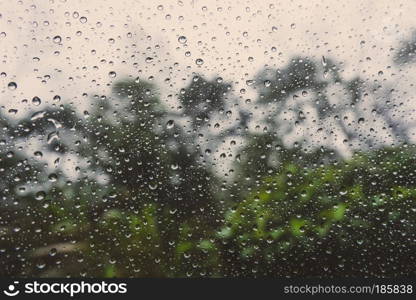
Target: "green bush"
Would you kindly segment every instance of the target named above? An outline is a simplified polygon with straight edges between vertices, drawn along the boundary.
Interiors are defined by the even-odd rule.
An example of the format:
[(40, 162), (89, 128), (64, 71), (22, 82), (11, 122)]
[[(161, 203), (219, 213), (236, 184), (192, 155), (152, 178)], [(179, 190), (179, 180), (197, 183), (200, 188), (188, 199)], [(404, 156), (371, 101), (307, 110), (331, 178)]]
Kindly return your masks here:
[(414, 148), (404, 146), (396, 149), (383, 149), (367, 153), (356, 154), (352, 159), (346, 162), (335, 162), (330, 165), (313, 168), (301, 167), (290, 162), (283, 164), (278, 174), (264, 179), (263, 185), (226, 214), (226, 224), (217, 234), (221, 244), (224, 263), (223, 275), (232, 276), (271, 276), (278, 277), (317, 276), (321, 277), (336, 276), (402, 276), (414, 274), (416, 270), (414, 263), (416, 246), (415, 234), (416, 212), (416, 191), (414, 166), (416, 161)]

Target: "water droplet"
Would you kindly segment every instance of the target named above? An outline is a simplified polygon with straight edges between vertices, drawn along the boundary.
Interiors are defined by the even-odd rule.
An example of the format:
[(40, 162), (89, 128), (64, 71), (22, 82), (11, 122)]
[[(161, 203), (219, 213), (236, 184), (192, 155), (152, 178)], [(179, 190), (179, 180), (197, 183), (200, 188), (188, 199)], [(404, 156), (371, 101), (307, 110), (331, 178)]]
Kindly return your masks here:
[(151, 184), (151, 183), (148, 185), (151, 190), (156, 190), (158, 186), (157, 183)]
[(53, 173), (49, 175), (48, 178), (50, 182), (56, 182), (58, 178), (57, 174)]
[(9, 82), (8, 85), (8, 89), (11, 90), (15, 90), (17, 88), (17, 84), (14, 82)]
[(174, 127), (174, 120), (169, 120), (166, 125), (166, 128), (169, 129), (170, 129)]
[(44, 191), (40, 191), (35, 194), (35, 199), (39, 201), (42, 200), (46, 197), (46, 193)]
[(322, 55), (322, 60), (321, 61), (323, 66), (325, 67), (327, 64), (326, 58), (323, 56)]
[(55, 248), (51, 248), (49, 252), (49, 255), (53, 257), (54, 256), (57, 254), (57, 249)]
[(195, 63), (198, 65), (202, 65), (204, 63), (203, 59), (199, 58), (197, 59), (196, 59)]
[(63, 126), (61, 123), (56, 120), (52, 118), (49, 118), (46, 120), (52, 123), (53, 123), (54, 127), (57, 129), (62, 128)]
[(46, 113), (46, 111), (37, 111), (39, 112), (35, 112), (34, 115), (33, 113), (30, 119), (32, 121), (34, 121), (40, 119), (44, 117)]
[(39, 106), (41, 103), (41, 99), (38, 97), (36, 96), (32, 98), (32, 104), (36, 105), (34, 106)]
[(34, 151), (34, 156), (37, 158), (42, 158), (43, 157), (43, 153), (40, 151), (36, 151), (35, 153)]
[(182, 44), (185, 44), (187, 42), (187, 38), (185, 36), (181, 36), (178, 38), (178, 42)]
[(45, 268), (46, 264), (44, 263), (39, 263), (35, 266), (39, 269), (41, 269)]
[(59, 140), (59, 133), (56, 131), (52, 131), (54, 132), (49, 133), (47, 139), (47, 143), (50, 144), (55, 140)]
[(110, 78), (115, 78), (117, 76), (116, 72), (112, 71), (111, 70), (108, 74)]
[(62, 39), (58, 34), (57, 36), (53, 37), (53, 41), (56, 45), (57, 44), (61, 43)]

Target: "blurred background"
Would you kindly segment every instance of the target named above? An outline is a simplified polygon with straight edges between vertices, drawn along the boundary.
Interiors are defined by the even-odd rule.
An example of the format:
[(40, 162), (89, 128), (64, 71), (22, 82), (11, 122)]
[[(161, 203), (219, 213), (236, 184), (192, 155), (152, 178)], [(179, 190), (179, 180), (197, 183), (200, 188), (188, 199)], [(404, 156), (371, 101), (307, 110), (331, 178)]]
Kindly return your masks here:
[(384, 277), (412, 276), (416, 274), (416, 200), (415, 95), (416, 29), (413, 14), (415, 1), (274, 1), (77, 1), (51, 0), (46, 1), (12, 1), (0, 3), (0, 275), (4, 277)]

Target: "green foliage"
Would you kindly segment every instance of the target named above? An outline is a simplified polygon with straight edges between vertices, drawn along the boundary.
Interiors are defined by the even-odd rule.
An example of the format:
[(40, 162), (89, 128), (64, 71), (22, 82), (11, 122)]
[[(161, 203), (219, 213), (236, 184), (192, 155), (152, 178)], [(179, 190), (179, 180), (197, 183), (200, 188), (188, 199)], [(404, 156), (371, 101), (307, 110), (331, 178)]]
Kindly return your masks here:
[(413, 180), (415, 173), (411, 167), (416, 161), (415, 150), (404, 147), (393, 149), (383, 149), (368, 153), (358, 153), (351, 160), (317, 168), (301, 167), (287, 161), (280, 169), (278, 175), (267, 177), (261, 186), (227, 214), (226, 224), (217, 235), (225, 244), (223, 252), (231, 262), (228, 269), (229, 275), (248, 276), (324, 276), (399, 276), (416, 270), (412, 264), (415, 254), (416, 187)]
[[(284, 68), (272, 73), (262, 72), (255, 83), (259, 96), (255, 103), (266, 113), (263, 131), (250, 132), (248, 124), (253, 114), (241, 110), (235, 115), (229, 107), (239, 107), (230, 96), (231, 85), (219, 78), (211, 81), (197, 75), (178, 95), (180, 114), (171, 112), (160, 100), (157, 88), (149, 83), (130, 80), (115, 82), (111, 95), (94, 97), (92, 108), (80, 114), (69, 106), (51, 107), (39, 117), (13, 121), (1, 116), (0, 168), (2, 209), (0, 215), (0, 276), (175, 277), (218, 277), (375, 276), (379, 277), (414, 275), (416, 202), (415, 147), (404, 144), (400, 147), (376, 149), (369, 146), (349, 159), (341, 158), (336, 151), (323, 147), (307, 147), (305, 141), (285, 145), (284, 137), (305, 120), (304, 105), (297, 93), (312, 93), (317, 100), (313, 109), (321, 120), (336, 120), (347, 141), (360, 138), (339, 116), (351, 111), (357, 117), (360, 113), (357, 104), (362, 98), (362, 81), (358, 78), (348, 81), (342, 80), (334, 63), (326, 59), (323, 66), (309, 59), (296, 57)], [(229, 137), (244, 142), (238, 150), (230, 149), (230, 157), (235, 157), (229, 177), (219, 175), (217, 165), (223, 163), (214, 157)], [(347, 105), (330, 105), (327, 86), (342, 86)], [(50, 153), (72, 161), (71, 171), (55, 162), (52, 167), (45, 159)], [(31, 146), (31, 138), (43, 142), (36, 154), (26, 153), (21, 144)], [(214, 134), (212, 121), (226, 117), (228, 128)], [(391, 133), (402, 140), (408, 138), (386, 120)], [(60, 137), (49, 142), (47, 136), (59, 131)], [(296, 118), (283, 117), (288, 111), (295, 112)]]

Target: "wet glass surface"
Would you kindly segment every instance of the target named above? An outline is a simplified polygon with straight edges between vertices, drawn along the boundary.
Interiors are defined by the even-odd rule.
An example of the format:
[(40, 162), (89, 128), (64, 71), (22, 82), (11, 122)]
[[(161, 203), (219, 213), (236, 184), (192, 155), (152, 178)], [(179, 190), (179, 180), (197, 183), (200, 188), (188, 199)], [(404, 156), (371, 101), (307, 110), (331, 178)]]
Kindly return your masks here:
[(2, 1), (0, 10), (0, 275), (18, 277), (393, 277), (415, 275), (416, 227), (415, 71), (416, 66), (415, 3), (411, 1), (176, 1), (50, 1)]

